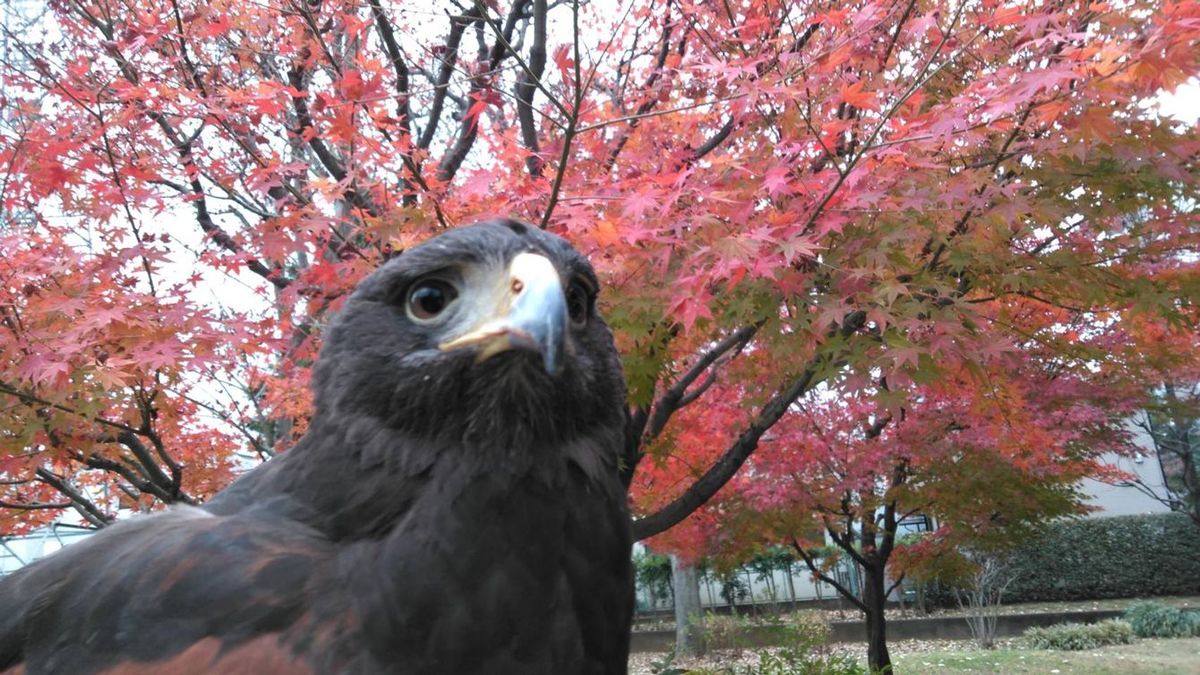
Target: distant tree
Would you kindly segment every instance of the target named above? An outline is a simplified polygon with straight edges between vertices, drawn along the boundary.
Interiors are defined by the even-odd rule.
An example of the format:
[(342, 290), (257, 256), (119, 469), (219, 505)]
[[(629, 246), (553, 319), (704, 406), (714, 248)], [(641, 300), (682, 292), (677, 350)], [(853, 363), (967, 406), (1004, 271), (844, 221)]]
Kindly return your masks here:
[(635, 575), (637, 584), (646, 590), (651, 598), (657, 602), (671, 601), (673, 597), (672, 564), (670, 556), (654, 553), (643, 553), (634, 556)]
[[(927, 558), (969, 546), (988, 551), (1018, 542), (1055, 517), (1083, 512), (1086, 508), (1078, 484), (1083, 477), (1113, 474), (1101, 460), (1108, 453), (1130, 454), (1135, 451), (1124, 423), (1140, 402), (1136, 387), (1121, 385), (1089, 359), (1071, 364), (1031, 345), (996, 357), (986, 369), (947, 373), (910, 388), (902, 399), (885, 389), (866, 391), (853, 398), (814, 394), (802, 400), (796, 413), (779, 424), (750, 461), (747, 469), (683, 526), (654, 539), (656, 544), (742, 560), (764, 543), (788, 543), (814, 576), (834, 588), (865, 616), (871, 660), (887, 662), (885, 603), (916, 559), (910, 553), (903, 566), (893, 565), (901, 522), (914, 513), (932, 515), (941, 527), (917, 549)], [(861, 583), (855, 588), (833, 573), (839, 561), (847, 561), (861, 572)], [(705, 425), (721, 417), (710, 414), (688, 428), (695, 434), (713, 433), (719, 446), (722, 431)], [(818, 556), (813, 549), (831, 541), (833, 555)], [(726, 425), (735, 430), (740, 424), (735, 410), (729, 410)]]
[(1187, 514), (1196, 525), (1200, 527), (1200, 379), (1180, 382), (1165, 381), (1154, 391), (1151, 404), (1137, 419), (1137, 423), (1152, 440), (1156, 457), (1162, 468), (1163, 486), (1148, 485), (1135, 478), (1130, 483), (1175, 511)]

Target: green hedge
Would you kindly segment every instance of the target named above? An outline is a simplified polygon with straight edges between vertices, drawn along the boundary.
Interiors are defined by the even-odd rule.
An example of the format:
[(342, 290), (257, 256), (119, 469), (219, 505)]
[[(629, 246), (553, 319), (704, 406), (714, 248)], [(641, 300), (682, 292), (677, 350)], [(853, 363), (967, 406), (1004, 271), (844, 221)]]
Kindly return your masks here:
[(1018, 574), (1004, 596), (1004, 603), (1200, 594), (1200, 529), (1186, 515), (1169, 513), (1140, 516), (1126, 516), (1064, 521), (1052, 524), (1038, 540), (1018, 550), (1013, 558)]

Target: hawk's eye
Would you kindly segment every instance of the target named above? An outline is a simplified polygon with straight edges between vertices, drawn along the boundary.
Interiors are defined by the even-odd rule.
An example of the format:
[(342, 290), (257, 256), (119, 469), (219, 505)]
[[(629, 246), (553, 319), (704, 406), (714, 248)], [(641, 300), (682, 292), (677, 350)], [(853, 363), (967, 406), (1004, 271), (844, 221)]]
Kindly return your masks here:
[(586, 324), (588, 317), (590, 305), (588, 293), (580, 282), (576, 281), (571, 283), (568, 289), (566, 298), (569, 317), (573, 326), (580, 327)]
[(453, 285), (443, 279), (435, 278), (426, 278), (415, 283), (408, 292), (407, 311), (410, 317), (419, 322), (429, 321), (435, 318), (454, 302), (459, 294)]

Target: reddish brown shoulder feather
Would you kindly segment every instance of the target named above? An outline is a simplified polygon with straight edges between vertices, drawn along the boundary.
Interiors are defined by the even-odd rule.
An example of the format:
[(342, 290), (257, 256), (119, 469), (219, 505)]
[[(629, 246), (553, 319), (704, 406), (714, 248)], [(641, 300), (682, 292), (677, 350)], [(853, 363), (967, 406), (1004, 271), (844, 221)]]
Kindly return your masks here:
[[(231, 650), (223, 650), (221, 642), (214, 638), (203, 639), (177, 655), (166, 660), (150, 662), (125, 662), (104, 670), (102, 675), (201, 675), (211, 673), (221, 673), (225, 675), (281, 675), (285, 674), (310, 675), (313, 671), (307, 664), (297, 660), (292, 652), (278, 642), (278, 634), (269, 634), (258, 637)], [(13, 675), (20, 675), (21, 671), (17, 670)]]

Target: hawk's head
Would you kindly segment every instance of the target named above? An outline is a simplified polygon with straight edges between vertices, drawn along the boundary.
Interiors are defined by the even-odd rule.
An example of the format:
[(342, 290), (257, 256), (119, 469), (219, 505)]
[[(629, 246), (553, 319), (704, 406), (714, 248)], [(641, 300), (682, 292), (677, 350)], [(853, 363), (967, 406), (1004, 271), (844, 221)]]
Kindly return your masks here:
[(446, 232), (397, 256), (361, 283), (328, 332), (314, 380), (318, 415), (369, 415), (396, 429), (422, 437), (532, 443), (568, 440), (597, 425), (612, 429), (620, 424), (625, 388), (611, 333), (594, 308), (599, 286), (591, 264), (562, 238), (515, 221), (497, 220)]

